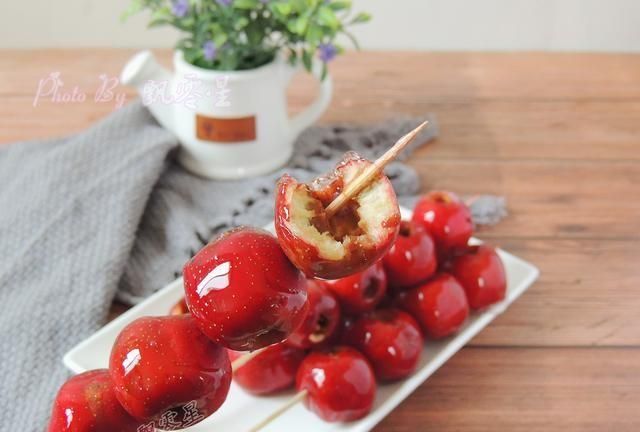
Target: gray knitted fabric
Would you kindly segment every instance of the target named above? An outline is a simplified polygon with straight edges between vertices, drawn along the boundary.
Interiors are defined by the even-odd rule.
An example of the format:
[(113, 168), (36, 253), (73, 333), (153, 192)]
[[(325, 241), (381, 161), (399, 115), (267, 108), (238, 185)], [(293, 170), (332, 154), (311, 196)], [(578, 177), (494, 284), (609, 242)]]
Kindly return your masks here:
[(493, 195), (480, 195), (470, 197), (466, 201), (470, 207), (473, 221), (477, 225), (494, 225), (507, 216), (506, 198)]
[[(143, 218), (131, 256), (127, 263), (118, 294), (119, 299), (128, 303), (136, 303), (180, 276), (183, 264), (216, 234), (233, 226), (242, 225), (262, 226), (273, 220), (274, 188), (277, 180), (285, 171), (304, 181), (330, 170), (346, 151), (353, 150), (370, 159), (375, 159), (387, 150), (399, 137), (408, 132), (426, 118), (431, 122), (431, 126), (422, 132), (402, 155), (401, 160), (407, 158), (415, 148), (436, 136), (438, 130), (432, 115), (418, 118), (398, 118), (374, 126), (358, 127), (344, 125), (312, 127), (306, 130), (297, 140), (294, 154), (287, 168), (266, 176), (236, 181), (212, 181), (190, 175), (176, 164), (172, 164), (164, 174), (152, 194)], [(396, 192), (404, 202), (419, 192), (419, 180), (414, 170), (399, 161), (388, 166), (386, 172), (393, 183)]]
[(124, 108), (85, 132), (69, 138), (0, 146), (0, 303), (2, 310), (0, 314), (0, 431), (40, 432), (44, 430), (57, 389), (68, 375), (61, 362), (63, 353), (103, 325), (134, 241), (136, 230), (152, 188), (163, 170), (167, 154), (178, 142), (155, 123), (141, 106), (135, 104)]

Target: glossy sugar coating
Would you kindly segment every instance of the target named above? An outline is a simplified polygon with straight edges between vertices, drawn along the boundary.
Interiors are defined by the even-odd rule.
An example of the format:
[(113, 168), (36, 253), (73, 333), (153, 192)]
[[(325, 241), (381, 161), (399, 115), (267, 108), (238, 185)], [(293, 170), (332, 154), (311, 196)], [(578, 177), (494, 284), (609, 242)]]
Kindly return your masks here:
[(435, 274), (437, 267), (437, 255), (434, 241), (432, 237), (423, 226), (409, 221), (403, 221), (400, 228), (400, 232), (395, 242), (383, 259), (384, 267), (389, 279), (390, 286), (395, 290), (409, 288), (427, 280)]
[(184, 266), (184, 282), (187, 305), (201, 330), (212, 340), (230, 349), (240, 351), (251, 351), (285, 340), (299, 324), (306, 313), (307, 308), (306, 279), (290, 262), (281, 249), (275, 237), (266, 231), (253, 228), (242, 227), (227, 232), (204, 247)]
[(442, 191), (432, 191), (421, 198), (416, 204), (412, 218), (413, 222), (423, 226), (432, 236), (436, 244), (439, 256), (445, 256), (465, 250), (474, 228), (470, 210), (462, 200), (454, 193)]
[(376, 393), (376, 384), (374, 372), (365, 357), (354, 349), (346, 347), (338, 347), (328, 351), (314, 352), (308, 355), (299, 368), (296, 380), (297, 391), (307, 390), (307, 397), (303, 400), (306, 406), (324, 420), (330, 422), (343, 422), (357, 420), (365, 416), (371, 411)]
[(465, 322), (469, 314), (469, 305), (464, 290), (458, 281), (448, 273), (442, 273), (427, 282), (412, 289), (400, 293), (397, 301), (399, 306), (411, 314), (421, 326), (426, 335), (432, 338), (442, 338), (454, 334)]
[(488, 306), (504, 299), (506, 292), (506, 275), (502, 261), (494, 248), (487, 245), (470, 246), (465, 253), (453, 259), (451, 272), (462, 285), (466, 293), (471, 308), (478, 309)]
[(197, 327), (191, 315), (140, 318), (125, 327), (116, 340), (111, 353), (109, 369), (117, 397), (124, 408), (137, 419), (152, 423), (158, 428), (164, 430), (178, 430), (197, 423), (215, 412), (225, 400), (231, 383), (231, 366), (225, 348), (210, 341)]
[(365, 355), (371, 363), (377, 377), (382, 380), (396, 380), (404, 378), (411, 374), (416, 368), (423, 349), (423, 336), (418, 324), (408, 313), (395, 309), (381, 309), (358, 318), (349, 328), (344, 339), (345, 343), (353, 347)]
[(115, 395), (113, 384), (108, 370), (102, 369), (83, 373), (70, 378), (60, 389), (54, 402), (52, 412), (47, 431), (52, 432), (136, 432), (142, 423), (128, 414), (120, 404)]

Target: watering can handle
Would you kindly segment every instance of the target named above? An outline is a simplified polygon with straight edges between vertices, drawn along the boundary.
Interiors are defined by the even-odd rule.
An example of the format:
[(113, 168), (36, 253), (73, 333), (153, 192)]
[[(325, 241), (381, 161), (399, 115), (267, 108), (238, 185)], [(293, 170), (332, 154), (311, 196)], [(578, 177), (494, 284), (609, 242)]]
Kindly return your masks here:
[[(314, 102), (313, 102), (301, 112), (297, 114), (290, 119), (290, 129), (295, 138), (305, 129), (317, 121), (327, 108), (331, 100), (333, 92), (333, 84), (331, 76), (327, 74), (323, 81), (321, 78), (322, 72), (322, 64), (318, 61), (314, 61), (312, 69), (313, 76), (319, 81), (320, 85), (319, 93)], [(293, 76), (296, 71), (301, 69), (298, 67), (291, 67), (292, 71), (289, 76), (289, 80)]]

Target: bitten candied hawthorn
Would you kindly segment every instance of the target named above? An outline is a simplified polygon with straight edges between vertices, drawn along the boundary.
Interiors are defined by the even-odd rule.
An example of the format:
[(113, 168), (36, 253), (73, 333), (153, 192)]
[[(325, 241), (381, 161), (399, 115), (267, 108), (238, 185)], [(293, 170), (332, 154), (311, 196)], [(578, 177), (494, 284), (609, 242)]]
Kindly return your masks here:
[(364, 270), (384, 255), (397, 237), (400, 221), (400, 213), (395, 193), (389, 179), (381, 174), (362, 190), (333, 216), (328, 218), (325, 209), (340, 193), (344, 187), (372, 163), (352, 153), (348, 153), (331, 174), (324, 177), (319, 177), (309, 184), (300, 183), (287, 174), (278, 181), (275, 209), (275, 228), (281, 247), (294, 265), (309, 277), (324, 279), (337, 279)]
[(199, 327), (211, 340), (236, 351), (252, 351), (284, 340), (296, 329), (306, 314), (308, 306), (306, 287), (306, 280), (300, 271), (293, 266), (282, 251), (275, 237), (266, 231), (254, 228), (242, 227), (226, 232), (199, 251), (184, 267), (184, 285), (187, 305)]

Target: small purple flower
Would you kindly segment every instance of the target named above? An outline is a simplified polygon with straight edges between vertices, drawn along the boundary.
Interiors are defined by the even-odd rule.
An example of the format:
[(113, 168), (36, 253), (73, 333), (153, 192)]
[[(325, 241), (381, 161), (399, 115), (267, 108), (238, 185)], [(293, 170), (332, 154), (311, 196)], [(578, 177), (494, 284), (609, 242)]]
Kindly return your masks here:
[(233, 0), (216, 0), (216, 1), (220, 6), (224, 6), (225, 7), (230, 6), (233, 2)]
[(188, 13), (189, 9), (189, 1), (187, 0), (174, 0), (172, 3), (172, 12), (175, 16), (179, 18), (183, 18)]
[(327, 63), (331, 61), (331, 60), (335, 58), (338, 52), (337, 48), (331, 43), (323, 43), (318, 46), (318, 55), (322, 62)]
[(203, 45), (204, 58), (208, 61), (212, 61), (216, 58), (217, 54), (217, 48), (214, 42), (210, 40)]

